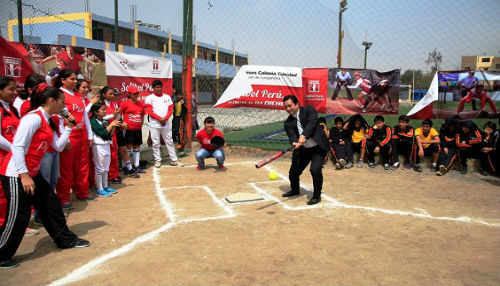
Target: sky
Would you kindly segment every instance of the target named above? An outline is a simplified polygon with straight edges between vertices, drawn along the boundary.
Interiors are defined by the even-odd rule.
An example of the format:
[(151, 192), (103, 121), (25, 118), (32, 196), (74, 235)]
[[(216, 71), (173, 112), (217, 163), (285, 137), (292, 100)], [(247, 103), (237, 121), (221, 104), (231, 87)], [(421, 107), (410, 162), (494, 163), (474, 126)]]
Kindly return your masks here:
[[(415, 68), (428, 71), (430, 67), (424, 63), (429, 52), (435, 48), (443, 55), (442, 69), (459, 69), (462, 55), (479, 55), (500, 56), (500, 0), (348, 0), (347, 10), (343, 14), (342, 26), (345, 34), (343, 41), (343, 67), (363, 68), (364, 50), (362, 44), (368, 30), (368, 40), (374, 44), (368, 52), (367, 67), (383, 71), (401, 68), (403, 70)], [(336, 67), (338, 46), (338, 0), (194, 0), (193, 17), (195, 37), (200, 41), (230, 49), (234, 46), (236, 51), (249, 54), (251, 64), (305, 67)], [(138, 19), (149, 23), (160, 24), (163, 30), (182, 36), (182, 0), (119, 0), (119, 20), (130, 21), (130, 5), (137, 4)], [(24, 0), (24, 16), (42, 16), (43, 12), (53, 14), (83, 11), (85, 0)], [(109, 17), (113, 16), (113, 0), (89, 0), (90, 11), (96, 14)], [(3, 8), (0, 14), (0, 28), (5, 36), (7, 18), (16, 16), (15, 0), (0, 0)]]

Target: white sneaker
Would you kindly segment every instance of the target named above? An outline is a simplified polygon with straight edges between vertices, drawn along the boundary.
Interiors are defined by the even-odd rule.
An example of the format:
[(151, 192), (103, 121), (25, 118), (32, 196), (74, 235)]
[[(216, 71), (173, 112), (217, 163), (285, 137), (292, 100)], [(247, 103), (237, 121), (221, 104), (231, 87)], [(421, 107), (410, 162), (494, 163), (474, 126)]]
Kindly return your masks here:
[(162, 166), (161, 161), (156, 161), (154, 165), (154, 167), (159, 168)]
[(172, 166), (184, 166), (182, 163), (177, 160), (178, 161), (173, 161), (169, 164)]

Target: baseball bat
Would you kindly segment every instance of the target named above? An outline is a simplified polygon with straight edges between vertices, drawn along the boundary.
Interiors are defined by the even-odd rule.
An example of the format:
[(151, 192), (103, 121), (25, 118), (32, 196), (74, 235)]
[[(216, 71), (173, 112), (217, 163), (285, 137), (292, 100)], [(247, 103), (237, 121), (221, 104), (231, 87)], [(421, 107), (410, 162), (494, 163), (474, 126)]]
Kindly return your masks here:
[(285, 154), (288, 151), (294, 148), (293, 147), (293, 146), (290, 147), (284, 150), (278, 152), (262, 160), (256, 164), (255, 165), (256, 168), (260, 168), (273, 161)]

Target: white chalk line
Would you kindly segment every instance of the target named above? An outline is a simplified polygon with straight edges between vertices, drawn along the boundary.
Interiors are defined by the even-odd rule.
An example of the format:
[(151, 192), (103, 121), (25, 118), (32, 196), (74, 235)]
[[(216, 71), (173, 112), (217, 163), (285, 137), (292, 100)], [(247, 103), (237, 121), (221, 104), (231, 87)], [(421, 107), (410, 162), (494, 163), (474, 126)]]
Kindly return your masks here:
[[(221, 202), (210, 189), (208, 192), (215, 200), (219, 205), (223, 206), (224, 210), (231, 210), (227, 215), (223, 216), (200, 218), (194, 218), (175, 221), (175, 216), (173, 213), (171, 204), (167, 201), (162, 193), (165, 188), (161, 188), (157, 169), (153, 169), (153, 178), (155, 182), (156, 192), (162, 207), (171, 221), (157, 229), (138, 237), (131, 242), (111, 252), (92, 260), (84, 265), (76, 269), (64, 277), (49, 284), (53, 286), (71, 283), (88, 277), (95, 273), (93, 270), (98, 266), (113, 258), (117, 257), (133, 249), (137, 244), (147, 242), (153, 239), (159, 234), (172, 228), (177, 225), (193, 222), (197, 222), (229, 218), (232, 218), (236, 216), (231, 208)], [(487, 222), (479, 218), (473, 218), (464, 216), (460, 217), (435, 217), (429, 214), (423, 209), (417, 209), (422, 213), (415, 213), (407, 211), (380, 209), (382, 208), (367, 207), (345, 204), (323, 193), (322, 197), (334, 206), (351, 209), (356, 209), (377, 212), (381, 212), (386, 214), (412, 216), (422, 218), (481, 224), (492, 227), (500, 227), (500, 224)], [(324, 207), (320, 205), (292, 207), (257, 186), (257, 184), (271, 183), (273, 182), (259, 182), (255, 183), (249, 183), (255, 190), (268, 199), (276, 202), (286, 209), (293, 210), (301, 210)], [(272, 181), (275, 182), (289, 182), (287, 177), (277, 172), (282, 181)], [(254, 164), (253, 162), (242, 162), (225, 165), (235, 165)], [(183, 187), (171, 187), (177, 189), (190, 188), (194, 186), (182, 186)], [(302, 188), (309, 192), (313, 192), (308, 187), (301, 185)], [(267, 165), (263, 167), (270, 171), (276, 171)], [(186, 167), (197, 167), (195, 165)], [(207, 187), (205, 186), (195, 186), (196, 187)]]
[(210, 196), (227, 214), (225, 215), (213, 217), (195, 218), (184, 219), (176, 221), (176, 217), (173, 211), (172, 205), (167, 201), (163, 193), (164, 190), (169, 189), (181, 189), (192, 188), (193, 186), (187, 186), (167, 188), (161, 188), (160, 184), (160, 180), (157, 169), (153, 169), (153, 179), (155, 182), (155, 192), (158, 197), (163, 210), (167, 213), (167, 217), (172, 221), (150, 232), (138, 237), (125, 245), (106, 254), (92, 260), (71, 272), (64, 277), (50, 283), (51, 286), (63, 285), (75, 282), (96, 274), (95, 268), (111, 259), (122, 255), (134, 249), (136, 245), (147, 242), (155, 238), (161, 233), (170, 229), (177, 225), (185, 224), (193, 222), (201, 222), (205, 221), (232, 218), (236, 216), (232, 209), (217, 198), (213, 191), (208, 186), (194, 186), (205, 190)]
[[(414, 208), (421, 213), (409, 212), (411, 211), (392, 210), (354, 205), (344, 203), (323, 193), (321, 197), (332, 204), (336, 207), (351, 209), (356, 209), (375, 212), (379, 212), (392, 215), (412, 216), (414, 217), (431, 219), (436, 220), (440, 220), (461, 222), (478, 224), (493, 227), (500, 227), (500, 223), (491, 223), (479, 218), (464, 216), (459, 217), (433, 216), (429, 214), (426, 210), (419, 208)], [(302, 210), (311, 208), (311, 206), (292, 207), (268, 193), (269, 198), (283, 205), (284, 208), (292, 210)], [(280, 178), (288, 181), (288, 178), (270, 167), (266, 165), (264, 166), (267, 170), (276, 172)], [(308, 192), (312, 192), (312, 189), (301, 184), (300, 187)], [(255, 185), (254, 187), (259, 193), (263, 194), (265, 191)], [(269, 181), (264, 183), (270, 183)], [(316, 206), (321, 206), (317, 204)]]

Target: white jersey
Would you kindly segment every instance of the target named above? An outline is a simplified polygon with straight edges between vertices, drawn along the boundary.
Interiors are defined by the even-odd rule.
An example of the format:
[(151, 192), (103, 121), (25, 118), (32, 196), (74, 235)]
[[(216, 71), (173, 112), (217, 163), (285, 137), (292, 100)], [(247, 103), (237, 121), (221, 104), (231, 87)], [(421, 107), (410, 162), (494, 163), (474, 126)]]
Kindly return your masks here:
[[(149, 114), (151, 108), (153, 113), (154, 113), (163, 119), (168, 113), (168, 111), (171, 106), (173, 107), (173, 103), (170, 95), (166, 94), (162, 94), (162, 96), (158, 96), (153, 93), (147, 96), (145, 100), (145, 104)], [(149, 126), (155, 128), (170, 128), (170, 119), (165, 126), (162, 126), (159, 121), (150, 116), (149, 121)]]

